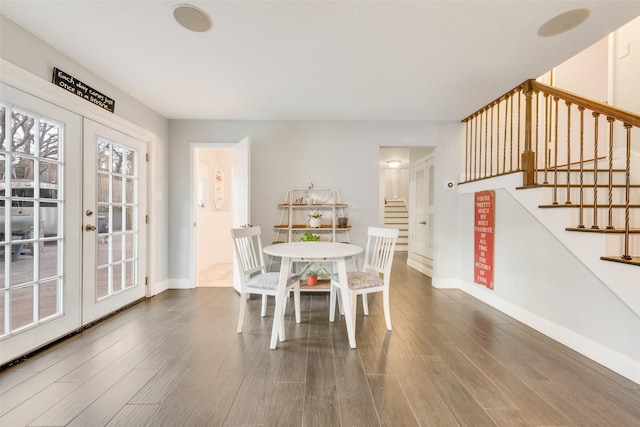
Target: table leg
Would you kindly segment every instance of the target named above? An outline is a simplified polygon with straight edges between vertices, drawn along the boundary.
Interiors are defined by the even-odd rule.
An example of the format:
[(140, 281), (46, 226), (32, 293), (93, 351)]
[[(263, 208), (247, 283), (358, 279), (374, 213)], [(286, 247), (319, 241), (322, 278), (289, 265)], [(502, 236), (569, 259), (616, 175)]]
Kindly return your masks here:
[(353, 320), (356, 312), (352, 312), (352, 305), (350, 301), (349, 296), (348, 284), (346, 266), (346, 262), (344, 258), (336, 260), (338, 272), (338, 278), (340, 285), (340, 290), (342, 298), (342, 303), (349, 342), (350, 348), (356, 348), (355, 335), (355, 327)]
[(278, 335), (280, 335), (280, 340), (285, 341), (284, 321), (284, 317), (286, 301), (286, 289), (291, 263), (290, 258), (282, 257), (278, 288), (276, 298), (272, 330), (270, 345), (270, 349), (275, 349), (277, 344)]

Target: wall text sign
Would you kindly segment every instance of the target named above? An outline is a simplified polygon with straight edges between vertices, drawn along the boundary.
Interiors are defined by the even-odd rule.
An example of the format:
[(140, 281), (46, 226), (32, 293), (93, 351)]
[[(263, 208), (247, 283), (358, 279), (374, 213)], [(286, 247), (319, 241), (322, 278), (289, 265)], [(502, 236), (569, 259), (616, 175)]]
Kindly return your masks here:
[(475, 283), (482, 284), (493, 290), (494, 266), (494, 247), (495, 217), (495, 195), (494, 191), (483, 191), (475, 193), (474, 246), (474, 279)]
[(52, 82), (56, 85), (92, 103), (112, 113), (114, 112), (115, 102), (114, 100), (99, 92), (72, 76), (59, 69), (54, 67)]

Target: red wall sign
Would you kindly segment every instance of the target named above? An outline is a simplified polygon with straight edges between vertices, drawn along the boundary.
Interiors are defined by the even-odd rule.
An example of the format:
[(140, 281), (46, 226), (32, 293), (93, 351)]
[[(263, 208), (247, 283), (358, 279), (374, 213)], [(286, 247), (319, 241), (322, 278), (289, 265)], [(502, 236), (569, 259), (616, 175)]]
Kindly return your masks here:
[(474, 243), (474, 279), (475, 283), (482, 284), (493, 290), (494, 264), (494, 245), (495, 195), (494, 191), (484, 191), (475, 193)]

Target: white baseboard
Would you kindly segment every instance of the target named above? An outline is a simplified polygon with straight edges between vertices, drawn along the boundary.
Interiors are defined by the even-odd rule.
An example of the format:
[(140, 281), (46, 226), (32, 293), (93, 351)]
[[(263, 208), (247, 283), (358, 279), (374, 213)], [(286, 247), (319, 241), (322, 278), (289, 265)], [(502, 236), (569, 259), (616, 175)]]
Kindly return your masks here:
[(432, 277), (432, 286), (439, 289), (457, 289), (462, 288), (463, 283), (458, 279), (447, 279)]
[(194, 287), (190, 285), (189, 280), (189, 279), (169, 279), (168, 285), (168, 289), (191, 289)]
[(412, 268), (430, 277), (431, 277), (433, 272), (432, 267), (418, 262), (408, 257), (407, 261), (407, 265)]
[(640, 385), (640, 361), (634, 360), (627, 356), (614, 351), (602, 345), (535, 314), (521, 308), (493, 295), (483, 286), (463, 283), (460, 289), (517, 320), (606, 367)]
[(452, 279), (432, 278), (432, 286), (441, 289), (460, 289), (479, 300), (504, 313), (581, 354), (621, 375), (630, 380), (640, 384), (640, 362), (610, 349), (602, 345), (533, 313), (495, 296), (485, 286), (471, 284), (459, 279)]
[(152, 282), (149, 286), (149, 297), (152, 296), (156, 295), (168, 289), (169, 288), (169, 284), (168, 280), (162, 280), (164, 281), (153, 283)]

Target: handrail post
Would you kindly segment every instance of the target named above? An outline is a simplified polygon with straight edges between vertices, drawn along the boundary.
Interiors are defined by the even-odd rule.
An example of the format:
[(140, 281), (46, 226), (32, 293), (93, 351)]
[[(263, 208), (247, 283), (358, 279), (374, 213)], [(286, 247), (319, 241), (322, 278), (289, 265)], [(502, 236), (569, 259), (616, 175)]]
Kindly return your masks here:
[(521, 155), (521, 160), (523, 175), (523, 186), (535, 185), (535, 154), (532, 150), (532, 98), (533, 90), (531, 84), (532, 80), (527, 80), (523, 86), (523, 92), (525, 96), (525, 118), (524, 141), (524, 149)]

